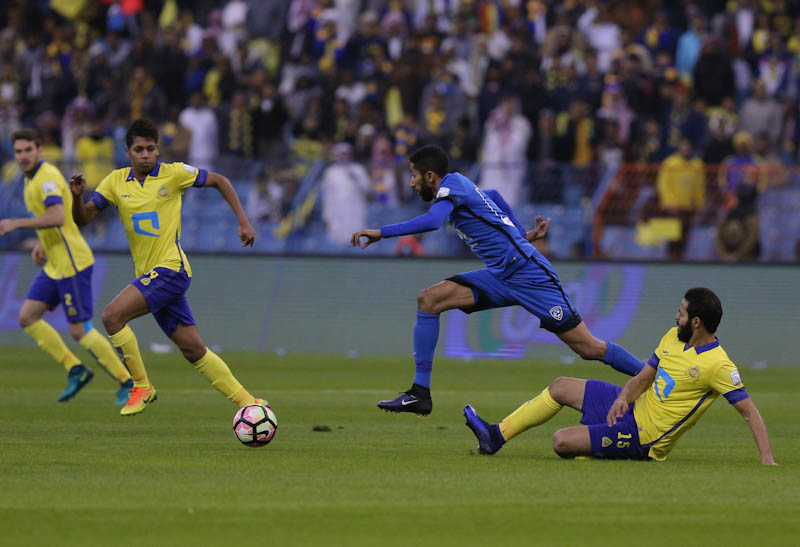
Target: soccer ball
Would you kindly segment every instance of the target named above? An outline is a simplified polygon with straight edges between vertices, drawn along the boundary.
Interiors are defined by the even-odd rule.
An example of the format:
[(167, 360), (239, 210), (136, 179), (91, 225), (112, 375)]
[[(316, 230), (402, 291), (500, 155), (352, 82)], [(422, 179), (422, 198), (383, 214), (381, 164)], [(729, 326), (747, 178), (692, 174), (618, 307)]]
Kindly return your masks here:
[(233, 430), (238, 440), (245, 445), (251, 447), (259, 447), (267, 445), (274, 437), (277, 429), (277, 418), (269, 406), (265, 406), (258, 404), (250, 404), (239, 409), (235, 415), (233, 421)]

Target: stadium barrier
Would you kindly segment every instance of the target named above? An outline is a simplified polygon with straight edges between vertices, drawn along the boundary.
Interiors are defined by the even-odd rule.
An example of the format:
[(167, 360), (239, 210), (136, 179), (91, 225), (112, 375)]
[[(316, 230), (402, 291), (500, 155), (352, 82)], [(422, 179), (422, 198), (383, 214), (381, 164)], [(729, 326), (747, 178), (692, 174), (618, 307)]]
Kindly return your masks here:
[[(580, 167), (564, 163), (495, 164), (487, 162), (452, 166), (486, 185), (487, 168), (511, 170), (521, 176), (515, 213), (522, 223), (530, 226), (537, 214), (553, 219), (545, 252), (554, 259), (598, 258), (619, 260), (678, 261), (749, 261), (765, 263), (797, 263), (800, 256), (800, 169), (761, 163), (757, 164), (683, 167), (669, 162), (654, 165), (624, 164), (618, 168), (595, 165)], [(325, 191), (320, 182), (330, 163), (291, 159), (275, 164), (226, 158), (214, 167), (229, 176), (246, 206), (258, 174), (265, 170), (283, 186), (288, 197), (278, 218), (253, 222), (258, 233), (255, 249), (261, 253), (314, 255), (326, 254), (339, 255), (364, 254), (348, 246), (348, 238), (333, 237), (323, 215)], [(395, 167), (364, 165), (373, 185), (361, 204), (345, 214), (358, 219), (358, 227), (388, 224), (411, 218), (426, 208), (408, 187), (406, 164), (400, 162)], [(236, 233), (235, 217), (215, 192), (188, 192), (184, 201), (182, 242), (187, 251), (230, 252), (242, 251)], [(369, 247), (368, 254), (388, 256), (403, 254), (454, 257), (466, 256), (464, 248), (447, 229), (387, 245)], [(93, 249), (105, 251), (127, 251), (127, 239), (112, 207), (83, 232)], [(18, 170), (0, 184), (0, 217), (26, 216), (22, 195), (22, 179)], [(1, 250), (24, 250), (32, 245), (31, 231), (18, 231), (0, 239)], [(675, 205), (681, 202), (689, 203), (688, 208)]]
[[(188, 298), (206, 343), (227, 350), (261, 351), (281, 355), (287, 353), (355, 355), (408, 355), (411, 360), (413, 325), (418, 291), (456, 273), (483, 267), (477, 260), (329, 257), (290, 257), (190, 255), (194, 275)], [(719, 336), (734, 361), (743, 366), (798, 365), (789, 329), (800, 323), (800, 292), (796, 289), (800, 266), (609, 263), (608, 262), (555, 262), (564, 287), (594, 335), (621, 343), (642, 359), (648, 358), (662, 336), (674, 323), (674, 316), (685, 290), (695, 286), (708, 286), (718, 293), (725, 309)], [(517, 306), (469, 315), (456, 310), (443, 314), (437, 355), (466, 360), (493, 358), (560, 360), (567, 364), (577, 359), (555, 336), (537, 327), (539, 321)], [(36, 269), (27, 253), (0, 252), (0, 346), (34, 344), (18, 327), (17, 314)], [(102, 330), (99, 318), (102, 307), (134, 277), (129, 256), (121, 254), (98, 254), (94, 272), (95, 325)], [(144, 348), (171, 347), (151, 317), (136, 319), (132, 324)], [(67, 326), (60, 308), (46, 317), (59, 331), (66, 333)]]

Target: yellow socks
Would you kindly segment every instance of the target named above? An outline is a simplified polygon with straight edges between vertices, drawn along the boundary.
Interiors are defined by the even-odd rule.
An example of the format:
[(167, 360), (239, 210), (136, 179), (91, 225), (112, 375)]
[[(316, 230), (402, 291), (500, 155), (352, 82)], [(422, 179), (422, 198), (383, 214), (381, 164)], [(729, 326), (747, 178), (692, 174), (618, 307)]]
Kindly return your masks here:
[(123, 364), (115, 350), (106, 338), (99, 333), (96, 329), (92, 329), (83, 336), (78, 342), (92, 354), (92, 355), (118, 382), (123, 383), (131, 377), (128, 371)]
[(125, 362), (136, 387), (148, 389), (150, 384), (140, 352), (137, 339), (131, 328), (127, 325), (115, 334), (109, 335), (111, 342), (121, 355)]
[(69, 350), (56, 330), (44, 320), (40, 319), (28, 326), (24, 328), (24, 332), (34, 339), (40, 348), (48, 354), (68, 371), (75, 366), (81, 364), (81, 361)]
[(213, 352), (207, 348), (206, 354), (197, 361), (193, 363), (193, 366), (210, 381), (212, 385), (229, 399), (240, 407), (255, 403), (256, 399), (245, 389), (232, 374), (229, 368), (223, 360)]
[(507, 441), (526, 430), (546, 422), (559, 412), (563, 405), (556, 402), (550, 394), (549, 387), (543, 390), (540, 395), (528, 401), (522, 405), (499, 424), (500, 431), (504, 439)]

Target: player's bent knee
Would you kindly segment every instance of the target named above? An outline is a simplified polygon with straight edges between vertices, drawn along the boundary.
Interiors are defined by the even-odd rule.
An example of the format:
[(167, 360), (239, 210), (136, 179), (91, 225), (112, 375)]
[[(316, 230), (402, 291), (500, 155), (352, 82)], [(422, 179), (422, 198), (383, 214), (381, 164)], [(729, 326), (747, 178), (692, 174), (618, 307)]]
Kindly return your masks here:
[(39, 319), (31, 314), (25, 313), (21, 311), (18, 316), (18, 321), (20, 325), (23, 329), (28, 327), (34, 323)]
[(191, 363), (195, 363), (201, 359), (205, 354), (207, 350), (205, 346), (191, 346), (189, 347), (184, 347), (180, 348), (182, 353), (187, 360)]
[(563, 395), (567, 385), (569, 378), (561, 376), (553, 380), (549, 386), (549, 391), (551, 396), (557, 400)]
[(101, 317), (102, 322), (106, 330), (111, 334), (116, 333), (124, 327), (124, 322), (119, 314), (108, 305), (103, 311)]
[(559, 456), (566, 459), (573, 458), (576, 456), (577, 452), (570, 439), (570, 435), (563, 430), (558, 430), (553, 437), (553, 449)]
[(436, 308), (438, 301), (431, 289), (424, 289), (417, 294), (417, 309), (425, 313), (437, 313)]

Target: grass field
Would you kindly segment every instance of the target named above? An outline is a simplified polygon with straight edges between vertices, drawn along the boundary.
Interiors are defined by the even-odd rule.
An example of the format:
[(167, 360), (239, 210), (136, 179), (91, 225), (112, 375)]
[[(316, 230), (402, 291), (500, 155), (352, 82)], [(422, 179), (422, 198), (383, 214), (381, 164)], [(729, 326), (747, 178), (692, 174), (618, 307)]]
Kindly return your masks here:
[[(487, 418), (500, 419), (558, 375), (593, 377), (622, 383), (626, 378), (593, 363), (567, 366), (538, 362), (437, 362), (434, 373), (434, 413), (428, 418), (380, 413), (374, 403), (409, 385), (413, 368), (408, 359), (257, 355), (227, 352), (222, 354), (250, 391), (269, 399), (280, 421), (277, 436), (270, 446), (254, 450), (238, 444), (230, 428), (235, 409), (176, 354), (145, 357), (160, 399), (142, 415), (123, 420), (112, 403), (114, 383), (95, 366), (96, 378), (72, 403), (55, 403), (64, 381), (63, 372), (36, 349), (2, 348), (0, 395), (0, 545), (268, 545), (667, 545), (797, 545), (800, 534), (800, 443), (798, 433), (800, 367), (743, 372), (743, 380), (768, 424), (778, 468), (762, 467), (748, 428), (737, 412), (721, 398), (679, 444), (667, 462), (562, 461), (552, 452), (550, 438), (557, 428), (576, 423), (579, 414), (566, 408), (551, 422), (514, 440), (493, 458), (470, 454), (476, 443), (463, 423), (462, 406), (470, 402)], [(331, 432), (313, 432), (314, 425), (327, 425)]]

